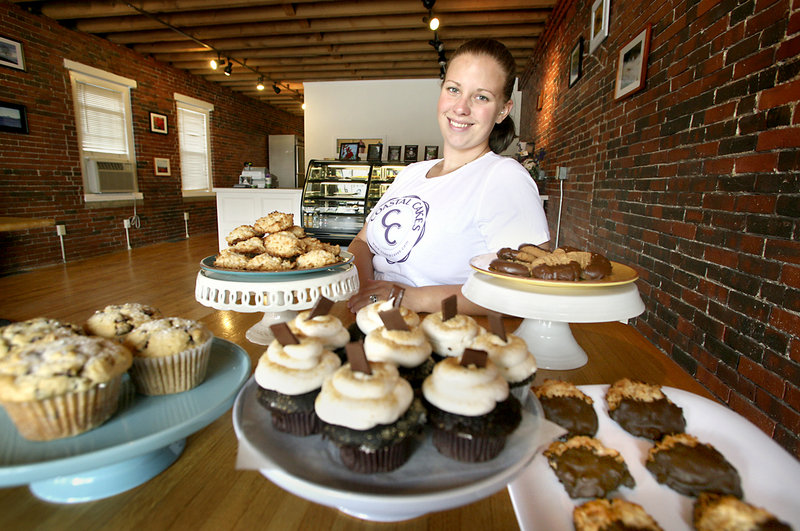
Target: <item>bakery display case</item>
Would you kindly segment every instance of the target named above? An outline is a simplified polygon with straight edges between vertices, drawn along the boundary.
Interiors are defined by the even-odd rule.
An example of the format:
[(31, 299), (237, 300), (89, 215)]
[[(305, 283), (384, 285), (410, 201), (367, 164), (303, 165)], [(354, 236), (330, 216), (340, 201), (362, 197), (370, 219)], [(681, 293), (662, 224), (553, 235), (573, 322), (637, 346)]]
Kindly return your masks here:
[(407, 164), (398, 162), (360, 161), (311, 160), (308, 165), (302, 198), (302, 214), (303, 226), (308, 234), (324, 241), (344, 244), (349, 243), (362, 227), (366, 217), (399, 172)]

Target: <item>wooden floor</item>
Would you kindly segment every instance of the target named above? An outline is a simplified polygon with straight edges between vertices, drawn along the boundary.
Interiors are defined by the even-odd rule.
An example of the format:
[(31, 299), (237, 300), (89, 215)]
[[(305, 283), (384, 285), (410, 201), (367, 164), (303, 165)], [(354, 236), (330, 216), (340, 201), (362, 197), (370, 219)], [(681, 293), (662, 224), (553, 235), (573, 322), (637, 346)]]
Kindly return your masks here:
[[(48, 504), (33, 497), (25, 486), (0, 489), (0, 529), (65, 528), (98, 529), (402, 529), (515, 529), (518, 525), (506, 490), (464, 507), (431, 514), (406, 522), (381, 524), (367, 523), (287, 493), (254, 471), (235, 470), (237, 444), (229, 412), (187, 439), (187, 448), (176, 463), (144, 485), (105, 500), (66, 506)], [(165, 243), (0, 278), (0, 318), (17, 321), (40, 316), (81, 324), (95, 311), (109, 304), (136, 302), (154, 305), (166, 315), (200, 320), (218, 336), (243, 346), (254, 364), (266, 347), (249, 342), (244, 333), (261, 319), (262, 315), (213, 310), (198, 303), (193, 296), (200, 260), (216, 252), (216, 233)], [(580, 384), (611, 383), (624, 375), (684, 389), (709, 397), (707, 391), (639, 334), (633, 327), (618, 322), (572, 325), (573, 335), (590, 357), (586, 366), (570, 371), (538, 371), (535, 382), (554, 377)], [(344, 303), (336, 303), (334, 311), (347, 325), (354, 320)]]

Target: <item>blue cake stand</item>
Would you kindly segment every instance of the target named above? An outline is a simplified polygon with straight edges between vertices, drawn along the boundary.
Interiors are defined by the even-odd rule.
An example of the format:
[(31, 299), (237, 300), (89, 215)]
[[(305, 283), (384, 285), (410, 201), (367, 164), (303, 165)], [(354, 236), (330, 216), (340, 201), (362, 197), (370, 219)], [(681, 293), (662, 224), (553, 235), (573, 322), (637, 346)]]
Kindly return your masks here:
[(250, 358), (242, 348), (230, 342), (214, 338), (206, 378), (198, 387), (182, 393), (162, 396), (147, 396), (136, 394), (132, 383), (125, 375), (119, 409), (112, 418), (98, 428), (74, 437), (44, 442), (29, 441), (21, 437), (4, 411), (0, 408), (0, 487), (27, 485), (37, 498), (56, 503), (77, 503), (106, 498), (133, 488), (153, 478), (172, 464), (182, 454), (186, 437), (207, 426), (231, 408), (239, 390), (248, 379), (251, 369)]

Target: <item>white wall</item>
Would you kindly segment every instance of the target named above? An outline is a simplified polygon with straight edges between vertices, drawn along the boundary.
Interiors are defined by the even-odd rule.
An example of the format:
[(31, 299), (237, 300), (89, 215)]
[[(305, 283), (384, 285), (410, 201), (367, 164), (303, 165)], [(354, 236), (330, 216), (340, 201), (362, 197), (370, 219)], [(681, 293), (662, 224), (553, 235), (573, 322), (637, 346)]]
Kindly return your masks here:
[[(419, 145), (419, 161), (423, 158), (425, 145), (438, 145), (440, 157), (442, 153), (442, 142), (436, 119), (436, 108), (440, 87), (440, 79), (423, 79), (419, 80), (371, 80), (304, 83), (304, 100), (306, 104), (304, 117), (305, 167), (311, 159), (336, 158), (336, 140), (340, 138), (383, 138), (383, 160), (387, 159), (388, 145)], [(519, 125), (520, 93), (515, 91), (512, 114), (518, 131)], [(506, 153), (514, 153), (517, 147), (515, 142)]]

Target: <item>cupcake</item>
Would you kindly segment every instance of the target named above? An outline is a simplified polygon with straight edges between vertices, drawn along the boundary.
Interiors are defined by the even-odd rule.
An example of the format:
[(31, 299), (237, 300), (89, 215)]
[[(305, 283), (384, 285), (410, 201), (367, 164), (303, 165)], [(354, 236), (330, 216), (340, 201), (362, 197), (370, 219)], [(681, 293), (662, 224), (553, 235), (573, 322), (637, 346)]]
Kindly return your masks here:
[(325, 349), (320, 339), (304, 336), (296, 337), (284, 322), (270, 327), (277, 339), (272, 341), (267, 350), (259, 359), (254, 376), (259, 388), (257, 394), (259, 403), (270, 411), (273, 425), (277, 430), (299, 436), (306, 436), (319, 432), (319, 420), (314, 410), (314, 402), (325, 378), (342, 365), (339, 357), (329, 350)]
[(325, 297), (320, 297), (312, 309), (299, 312), (295, 318), (288, 323), (291, 332), (296, 336), (310, 337), (320, 339), (324, 348), (336, 351), (340, 349), (343, 359), (344, 355), (343, 347), (349, 342), (350, 334), (338, 317), (328, 314), (333, 302)]
[(506, 334), (501, 316), (495, 313), (491, 313), (488, 318), (490, 330), (480, 334), (472, 341), (470, 348), (487, 352), (489, 358), (498, 368), (501, 374), (512, 388), (523, 387), (532, 381), (537, 368), (535, 357), (530, 352), (527, 345), (523, 339), (513, 334)]
[(398, 367), (400, 374), (409, 381), (414, 389), (419, 389), (423, 381), (431, 372), (435, 363), (431, 357), (432, 349), (420, 326), (409, 327), (405, 322), (399, 310), (393, 309), (386, 312), (379, 313), (385, 325), (372, 330), (364, 339), (364, 348), (367, 359), (371, 362), (386, 362), (391, 363)]
[(433, 432), (433, 442), (438, 451), (444, 455), (459, 461), (470, 462), (488, 461), (497, 456), (504, 448), (507, 436), (515, 430), (521, 421), (521, 404), (510, 392), (507, 382), (485, 352), (468, 349), (460, 358), (449, 357), (437, 363), (432, 373), (423, 383), (422, 390), (429, 419)]
[(418, 314), (402, 305), (402, 298), (405, 291), (397, 286), (394, 286), (388, 300), (378, 301), (360, 308), (356, 314), (356, 324), (361, 333), (365, 336), (376, 328), (383, 326), (383, 322), (380, 317), (379, 313), (393, 309), (398, 309), (406, 323), (410, 327), (414, 327), (420, 325), (420, 318)]
[(64, 323), (54, 319), (39, 317), (9, 324), (0, 328), (0, 358), (20, 348), (25, 347), (40, 340), (75, 335), (85, 335), (82, 329), (76, 325), (69, 323)]
[(413, 450), (414, 440), (420, 432), (425, 420), (425, 410), (420, 400), (415, 398), (410, 384), (400, 376), (398, 370), (393, 364), (381, 362), (370, 363), (366, 360), (362, 343), (351, 343), (346, 346), (349, 361), (325, 380), (315, 403), (315, 410), (322, 422), (322, 433), (337, 446), (342, 463), (349, 469), (359, 473), (375, 473), (392, 471), (406, 463)]
[(205, 378), (213, 338), (213, 334), (201, 324), (195, 321), (173, 317), (144, 322), (127, 335), (125, 343), (135, 355), (130, 373), (138, 391), (146, 395), (157, 395), (172, 394), (192, 389), (201, 383)]
[(433, 352), (441, 358), (452, 357), (459, 357), (464, 351), (481, 332), (481, 328), (472, 317), (457, 313), (455, 295), (442, 300), (442, 310), (427, 315), (423, 320), (421, 326), (432, 346)]
[(110, 305), (101, 310), (96, 311), (86, 322), (85, 328), (88, 333), (110, 339), (123, 340), (125, 336), (142, 323), (162, 317), (160, 311), (154, 307), (137, 303), (127, 303), (120, 305)]
[(73, 436), (95, 428), (110, 418), (117, 409), (122, 377), (131, 365), (132, 356), (129, 350), (117, 342), (103, 338), (75, 335), (69, 335), (36, 342), (11, 352), (0, 358), (0, 402), (21, 435), (28, 440), (45, 441)]

